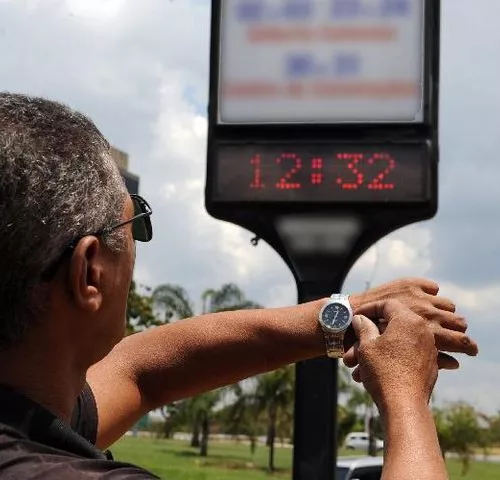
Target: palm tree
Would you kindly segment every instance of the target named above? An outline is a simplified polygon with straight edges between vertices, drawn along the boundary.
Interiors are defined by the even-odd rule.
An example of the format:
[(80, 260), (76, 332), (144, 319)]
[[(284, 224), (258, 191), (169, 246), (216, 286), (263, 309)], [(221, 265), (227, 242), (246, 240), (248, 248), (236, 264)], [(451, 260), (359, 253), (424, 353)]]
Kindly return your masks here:
[[(200, 448), (200, 456), (207, 456), (210, 425), (214, 408), (220, 403), (222, 396), (221, 389), (206, 393), (182, 402), (182, 407), (186, 410), (192, 426), (192, 435), (191, 446)], [(195, 316), (195, 308), (185, 289), (178, 285), (166, 284), (156, 288), (152, 295), (154, 306), (164, 313), (166, 321), (180, 320)], [(238, 286), (229, 283), (224, 285), (219, 289), (207, 289), (201, 296), (202, 314), (234, 310), (261, 308), (257, 303), (247, 300), (243, 292)]]
[[(153, 308), (154, 302), (150, 294), (150, 288), (140, 285), (138, 286), (135, 281), (132, 281), (130, 287), (127, 300), (126, 323), (126, 334), (130, 335), (146, 329), (152, 327), (158, 326), (164, 323), (168, 323), (168, 319), (166, 318), (162, 320), (156, 316)], [(143, 293), (139, 292), (139, 288), (143, 289)]]
[(177, 285), (170, 284), (166, 284), (158, 287), (154, 290), (152, 296), (155, 307), (160, 309), (164, 314), (166, 319), (170, 321), (188, 318), (195, 316), (195, 313), (193, 305), (185, 289)]
[(237, 436), (244, 435), (250, 440), (250, 451), (253, 456), (256, 449), (258, 435), (261, 430), (261, 417), (255, 395), (254, 396), (256, 379), (253, 378), (246, 381), (247, 385), (250, 381), (253, 385), (253, 390), (249, 393), (243, 386), (243, 382), (238, 383), (229, 387), (229, 391), (236, 398), (227, 408), (224, 420), (226, 425), (227, 432)]
[(241, 385), (234, 388), (237, 398), (233, 405), (233, 413), (237, 422), (246, 416), (253, 419), (253, 425), (257, 426), (259, 419), (265, 417), (267, 432), (267, 445), (269, 449), (269, 458), (268, 467), (271, 472), (275, 471), (275, 442), (279, 426), (290, 426), (291, 422), (295, 383), (294, 370), (291, 365), (256, 377), (250, 389), (245, 390)]
[(206, 457), (208, 452), (209, 427), (213, 414), (215, 406), (219, 403), (221, 396), (220, 390), (215, 390), (186, 400), (182, 402), (188, 421), (194, 428), (191, 445), (200, 448), (200, 456)]
[(218, 290), (209, 289), (204, 292), (202, 296), (203, 306), (203, 313), (209, 313), (248, 309), (261, 308), (261, 306), (253, 301), (247, 300), (244, 294), (239, 287), (233, 284), (225, 284)]
[(267, 434), (267, 444), (269, 448), (269, 469), (271, 472), (275, 470), (274, 459), (274, 450), (277, 424), (280, 419), (289, 414), (290, 410), (290, 405), (293, 404), (294, 392), (294, 370), (291, 366), (261, 375), (257, 379), (257, 385), (255, 395), (258, 405), (258, 409), (262, 412), (267, 412), (268, 427)]

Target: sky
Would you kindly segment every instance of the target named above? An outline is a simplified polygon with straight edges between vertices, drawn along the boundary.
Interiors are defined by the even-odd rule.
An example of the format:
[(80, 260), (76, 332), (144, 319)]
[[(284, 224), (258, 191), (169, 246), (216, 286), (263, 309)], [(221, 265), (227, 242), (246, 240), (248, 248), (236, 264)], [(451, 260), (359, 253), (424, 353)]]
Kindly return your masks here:
[[(210, 1), (199, 0), (0, 0), (0, 90), (28, 93), (60, 101), (90, 116), (113, 145), (130, 154), (130, 170), (140, 176), (140, 191), (153, 206), (154, 238), (150, 244), (138, 245), (135, 277), (138, 283), (152, 287), (165, 283), (181, 284), (196, 302), (204, 290), (230, 282), (238, 284), (250, 299), (269, 307), (296, 304), (296, 289), (292, 275), (280, 257), (262, 241), (257, 248), (250, 244), (251, 232), (209, 217), (204, 206), (206, 150)], [(441, 373), (436, 392), (437, 402), (468, 401), (487, 414), (500, 411), (500, 216), (496, 214), (500, 204), (500, 163), (497, 143), (500, 133), (500, 91), (497, 87), (500, 67), (498, 59), (500, 3), (489, 0), (442, 0), (440, 139), (441, 154), (439, 212), (434, 219), (396, 231), (365, 253), (351, 270), (343, 287), (346, 292), (362, 291), (368, 282), (375, 285), (404, 276), (424, 276), (440, 282), (442, 294), (451, 297), (468, 320), (471, 334), (480, 344), (480, 355), (473, 359), (460, 357), (461, 371)]]

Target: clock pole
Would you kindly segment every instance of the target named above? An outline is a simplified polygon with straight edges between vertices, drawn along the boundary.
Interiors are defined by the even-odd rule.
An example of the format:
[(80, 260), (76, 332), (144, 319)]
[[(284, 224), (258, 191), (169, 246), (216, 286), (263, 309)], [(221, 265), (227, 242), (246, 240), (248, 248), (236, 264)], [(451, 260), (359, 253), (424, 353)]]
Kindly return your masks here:
[[(335, 469), (337, 453), (337, 427), (338, 371), (338, 361), (325, 357), (298, 363), (296, 367), (296, 386), (294, 420), (293, 480), (328, 479), (335, 479)], [(309, 282), (298, 285), (299, 303), (303, 303), (321, 298), (329, 297), (332, 293), (341, 291), (343, 279), (335, 284), (327, 283), (313, 283)]]

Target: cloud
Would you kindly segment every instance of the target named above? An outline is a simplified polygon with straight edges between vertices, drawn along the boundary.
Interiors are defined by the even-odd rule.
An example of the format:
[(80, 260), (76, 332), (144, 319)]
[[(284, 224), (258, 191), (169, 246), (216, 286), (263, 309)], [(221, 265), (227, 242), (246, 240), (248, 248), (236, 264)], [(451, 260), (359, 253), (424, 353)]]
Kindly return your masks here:
[[(498, 183), (497, 137), (500, 131), (500, 92), (496, 85), (500, 67), (494, 60), (496, 48), (500, 43), (500, 31), (495, 27), (493, 22), (485, 21), (484, 12), (500, 15), (500, 3), (483, 0), (475, 3), (474, 9), (469, 2), (462, 0), (443, 2), (441, 90), (441, 144), (440, 211), (432, 225), (434, 240), (432, 247), (433, 264), (432, 275), (441, 278), (452, 278), (461, 284), (472, 288), (485, 285), (498, 277), (497, 269), (493, 265), (500, 265), (500, 225), (498, 210), (500, 203), (500, 189)], [(471, 64), (467, 63), (465, 59), (475, 59)]]
[(398, 278), (407, 277), (427, 277), (432, 267), (432, 262), (430, 250), (433, 240), (431, 231), (428, 224), (417, 224), (399, 230), (387, 236), (367, 251), (356, 263), (347, 276), (345, 284), (346, 291), (357, 291), (369, 284), (373, 286), (382, 283)]
[(90, 20), (94, 22), (105, 22), (107, 23), (115, 19), (119, 15), (120, 11), (124, 4), (124, 0), (86, 0), (83, 2), (80, 0), (66, 0), (67, 7), (70, 14), (79, 17)]
[(500, 282), (494, 283), (482, 288), (476, 289), (465, 288), (456, 284), (444, 282), (441, 283), (441, 294), (460, 300), (460, 306), (482, 316), (486, 314), (485, 321), (494, 321), (496, 324), (500, 320), (496, 315), (490, 316), (490, 312), (500, 312)]
[[(208, 216), (204, 208), (204, 198), (207, 120), (205, 116), (199, 114), (195, 105), (187, 100), (183, 92), (192, 85), (193, 79), (179, 71), (165, 71), (159, 91), (159, 113), (152, 124), (153, 138), (148, 169), (153, 173), (142, 178), (142, 190), (153, 200), (155, 237), (151, 245), (146, 245), (138, 251), (139, 262), (136, 274), (142, 283), (150, 282), (154, 285), (169, 282), (186, 286), (196, 300), (204, 289), (216, 287), (228, 282), (236, 282), (245, 290), (248, 296), (266, 304), (276, 304), (276, 298), (286, 299), (285, 303), (293, 303), (295, 297), (282, 292), (294, 292), (294, 287), (283, 264), (280, 269), (281, 281), (286, 280), (286, 288), (282, 285), (269, 287), (262, 280), (262, 276), (276, 277), (276, 273), (267, 271), (271, 263), (283, 263), (269, 247), (264, 246), (257, 251), (250, 243), (251, 234), (236, 226), (216, 220)], [(146, 263), (150, 269), (141, 268)], [(260, 281), (255, 284), (256, 277)]]

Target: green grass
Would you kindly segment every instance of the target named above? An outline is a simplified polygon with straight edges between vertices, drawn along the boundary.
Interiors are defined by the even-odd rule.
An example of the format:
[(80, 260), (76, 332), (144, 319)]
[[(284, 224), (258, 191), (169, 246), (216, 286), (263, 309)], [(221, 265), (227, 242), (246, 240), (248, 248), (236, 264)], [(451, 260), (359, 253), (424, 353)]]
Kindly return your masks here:
[[(276, 448), (276, 462), (277, 472), (272, 475), (267, 472), (268, 452), (267, 448), (259, 445), (253, 457), (248, 445), (233, 443), (220, 443), (210, 442), (209, 447), (209, 456), (205, 459), (199, 458), (197, 450), (189, 447), (186, 442), (126, 437), (113, 446), (112, 451), (116, 459), (132, 463), (141, 466), (167, 480), (248, 480), (291, 479), (291, 468), (292, 450), (288, 448)], [(451, 460), (447, 464), (451, 480), (498, 480), (500, 476), (500, 464), (478, 462), (472, 463), (469, 473), (465, 476), (461, 477), (461, 466), (457, 461)], [(342, 450), (339, 455), (346, 455)]]
[[(255, 456), (251, 455), (249, 446), (232, 443), (209, 443), (209, 456), (204, 459), (198, 456), (198, 450), (189, 447), (186, 442), (125, 437), (111, 449), (115, 458), (139, 465), (153, 472), (162, 478), (169, 480), (260, 480), (271, 477), (266, 470), (268, 459), (268, 453), (267, 448), (260, 446), (256, 448)], [(290, 477), (291, 449), (276, 448), (275, 463), (277, 470), (273, 477), (279, 479), (286, 479)]]
[(485, 462), (472, 462), (468, 473), (464, 476), (461, 475), (462, 467), (458, 461), (454, 461), (448, 460), (447, 465), (451, 480), (498, 480), (500, 477), (500, 464), (497, 464)]

